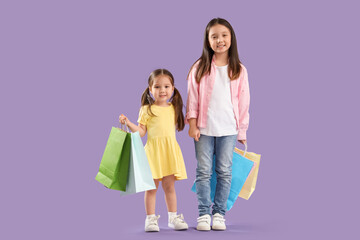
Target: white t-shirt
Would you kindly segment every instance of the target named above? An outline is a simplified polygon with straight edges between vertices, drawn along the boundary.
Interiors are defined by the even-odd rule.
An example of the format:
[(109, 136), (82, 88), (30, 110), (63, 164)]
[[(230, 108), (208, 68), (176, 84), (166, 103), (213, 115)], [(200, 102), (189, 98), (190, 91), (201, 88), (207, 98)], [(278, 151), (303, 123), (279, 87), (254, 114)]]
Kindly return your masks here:
[(231, 100), (230, 79), (228, 75), (228, 65), (224, 66), (216, 66), (215, 80), (213, 89), (207, 113), (207, 121), (206, 128), (200, 128), (200, 133), (204, 135), (217, 137), (222, 136), (234, 135), (238, 134), (237, 129), (233, 106)]

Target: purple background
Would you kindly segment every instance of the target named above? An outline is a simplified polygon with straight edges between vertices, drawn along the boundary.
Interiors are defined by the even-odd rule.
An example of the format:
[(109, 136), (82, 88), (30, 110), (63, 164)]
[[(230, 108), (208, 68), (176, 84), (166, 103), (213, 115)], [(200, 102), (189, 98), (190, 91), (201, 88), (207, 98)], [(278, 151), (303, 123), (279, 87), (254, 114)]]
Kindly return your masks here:
[[(358, 178), (359, 158), (356, 154), (359, 131), (359, 30), (359, 4), (355, 1), (176, 1), (78, 1), (0, 1), (0, 32), (1, 176), (1, 239), (144, 239), (173, 239), (203, 237), (210, 239), (288, 239), (321, 238), (334, 239), (345, 238), (354, 239), (358, 232), (359, 201)], [(123, 112), (133, 121), (137, 120), (141, 94), (146, 87), (148, 74), (157, 67), (167, 68), (174, 74), (176, 86), (186, 101), (186, 76), (191, 65), (201, 54), (204, 29), (209, 20), (215, 17), (223, 17), (231, 23), (236, 33), (240, 57), (248, 70), (251, 94), (250, 125), (248, 132), (249, 151), (262, 154), (257, 189), (249, 201), (239, 199), (226, 217), (228, 228), (226, 232), (199, 232), (195, 231), (197, 212), (196, 196), (190, 190), (195, 174), (196, 163), (193, 142), (187, 135), (188, 127), (176, 135), (184, 156), (189, 178), (176, 183), (179, 212), (183, 213), (191, 228), (186, 232), (175, 232), (166, 228), (167, 214), (162, 188), (157, 195), (157, 212), (160, 216), (161, 233), (149, 234), (143, 231), (145, 217), (142, 194), (120, 197), (118, 192), (108, 190), (94, 180), (111, 127), (117, 124), (118, 115)]]

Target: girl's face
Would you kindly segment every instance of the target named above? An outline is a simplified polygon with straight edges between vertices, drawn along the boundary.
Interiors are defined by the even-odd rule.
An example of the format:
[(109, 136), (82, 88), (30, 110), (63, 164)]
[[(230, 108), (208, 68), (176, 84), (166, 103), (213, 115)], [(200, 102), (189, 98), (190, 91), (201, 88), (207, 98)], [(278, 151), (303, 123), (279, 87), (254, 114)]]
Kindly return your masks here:
[(150, 86), (150, 91), (153, 96), (154, 96), (156, 105), (163, 105), (163, 106), (167, 105), (167, 101), (170, 99), (174, 90), (174, 87), (171, 82), (170, 78), (166, 75), (158, 75), (154, 80), (152, 86)]
[(223, 25), (219, 24), (216, 24), (210, 28), (208, 38), (210, 46), (216, 55), (217, 54), (224, 54), (224, 53), (228, 54), (229, 49), (231, 45), (231, 34), (229, 29)]

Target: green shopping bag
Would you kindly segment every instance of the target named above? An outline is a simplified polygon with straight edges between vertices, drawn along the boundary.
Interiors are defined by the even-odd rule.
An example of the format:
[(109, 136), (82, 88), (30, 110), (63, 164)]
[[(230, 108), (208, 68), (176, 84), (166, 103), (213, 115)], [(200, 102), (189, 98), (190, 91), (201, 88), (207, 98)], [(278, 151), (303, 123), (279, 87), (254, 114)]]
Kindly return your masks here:
[(95, 179), (104, 185), (108, 188), (122, 191), (126, 191), (126, 186), (128, 177), (130, 157), (131, 147), (131, 134), (127, 132), (120, 128), (112, 127), (107, 143), (100, 165), (98, 174), (97, 174)]

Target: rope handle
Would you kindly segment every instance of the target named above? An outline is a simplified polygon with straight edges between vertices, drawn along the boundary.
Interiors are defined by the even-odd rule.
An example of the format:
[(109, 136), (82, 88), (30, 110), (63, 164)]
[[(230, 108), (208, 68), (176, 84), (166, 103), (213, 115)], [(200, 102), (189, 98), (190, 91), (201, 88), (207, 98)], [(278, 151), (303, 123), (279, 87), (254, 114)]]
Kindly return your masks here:
[(245, 156), (247, 152), (247, 142), (245, 142), (244, 146), (245, 144), (245, 148), (243, 156), (245, 157)]
[[(245, 150), (244, 150), (242, 155), (244, 158), (247, 152), (247, 142), (243, 145), (245, 146)], [(240, 152), (237, 153), (240, 154)]]
[[(130, 132), (128, 127), (126, 123), (126, 122), (125, 120), (125, 124), (122, 124), (119, 120), (118, 128), (124, 131), (129, 132)], [(124, 127), (125, 125), (126, 129)]]

